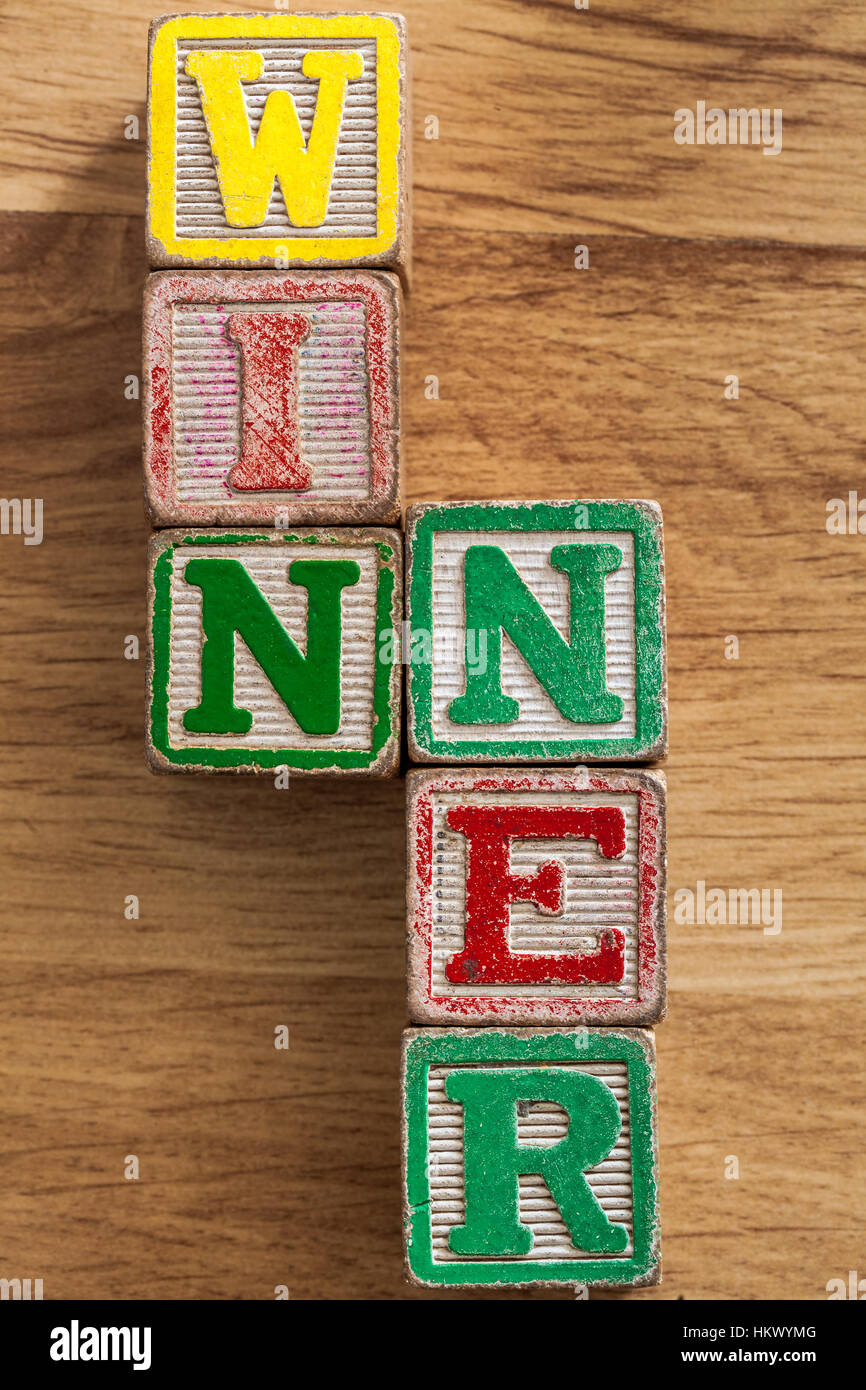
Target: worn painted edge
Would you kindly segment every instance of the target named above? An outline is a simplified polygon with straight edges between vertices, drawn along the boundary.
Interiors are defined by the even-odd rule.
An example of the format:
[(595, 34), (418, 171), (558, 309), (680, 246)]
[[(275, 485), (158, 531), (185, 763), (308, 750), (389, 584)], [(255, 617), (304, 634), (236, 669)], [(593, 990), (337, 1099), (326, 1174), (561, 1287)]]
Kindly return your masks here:
[[(432, 664), (420, 662), (407, 664), (407, 722), (410, 757), (419, 763), (490, 763), (652, 761), (667, 753), (667, 720), (663, 535), (661, 509), (655, 501), (602, 499), (598, 500), (421, 503), (408, 509), (406, 516), (406, 577), (407, 613), (412, 629), (432, 630), (432, 558), (434, 533), (444, 531), (573, 531), (628, 530), (634, 534), (635, 556), (636, 685), (636, 736), (629, 738), (589, 739), (581, 737), (526, 741), (519, 744), (483, 739), (452, 741), (435, 738), (432, 729)], [(578, 508), (587, 509), (588, 525), (575, 525)]]
[[(408, 36), (405, 18), (398, 13), (332, 14), (178, 14), (159, 17), (150, 24), (147, 87), (148, 92), (146, 248), (150, 266), (165, 268), (187, 266), (213, 267), (272, 268), (277, 258), (291, 266), (326, 267), (343, 266), (392, 268), (399, 272), (407, 288), (411, 277), (408, 152)], [(330, 37), (376, 38), (377, 45), (377, 130), (378, 134), (377, 229), (376, 237), (319, 237), (203, 238), (177, 237), (175, 229), (176, 74), (174, 69), (176, 39), (183, 37)], [(156, 98), (159, 93), (171, 92), (170, 100)]]
[[(410, 1021), (421, 1024), (520, 1025), (648, 1026), (663, 1019), (666, 997), (666, 784), (663, 772), (638, 769), (444, 769), (408, 771), (406, 782), (407, 816), (407, 1004)], [(606, 998), (530, 997), (504, 994), (473, 997), (434, 994), (432, 984), (432, 864), (433, 849), (432, 794), (443, 790), (459, 792), (532, 791), (574, 793), (576, 799), (589, 792), (633, 792), (639, 796), (638, 853), (639, 868), (638, 989), (635, 999)]]
[[(312, 524), (387, 525), (400, 521), (401, 445), (400, 371), (402, 294), (398, 277), (383, 271), (285, 272), (223, 270), (219, 271), (195, 270), (154, 272), (146, 279), (143, 300), (142, 355), (142, 396), (143, 463), (146, 510), (152, 525), (245, 526), (271, 523), (276, 512), (286, 516), (286, 525)], [(172, 310), (177, 303), (257, 303), (277, 299), (302, 303), (319, 297), (335, 301), (359, 295), (365, 300), (366, 351), (371, 417), (371, 496), (365, 501), (294, 500), (290, 492), (278, 503), (239, 499), (208, 503), (181, 502), (177, 499), (172, 381)]]
[[(660, 1283), (660, 1242), (657, 1171), (657, 1136), (654, 1037), (651, 1030), (543, 1030), (408, 1029), (403, 1033), (403, 1219), (407, 1277), (409, 1281), (426, 1287), (452, 1286), (475, 1287), (550, 1287), (580, 1285), (617, 1289)], [(431, 1065), (489, 1062), (556, 1063), (601, 1060), (627, 1061), (631, 1132), (634, 1227), (634, 1254), (626, 1259), (557, 1260), (543, 1263), (518, 1260), (433, 1262), (429, 1215), (430, 1201), (427, 1155), (427, 1074)]]
[[(360, 775), (391, 777), (398, 772), (401, 695), (400, 663), (383, 661), (379, 634), (388, 629), (398, 633), (402, 607), (400, 533), (376, 528), (296, 529), (290, 532), (229, 530), (177, 530), (156, 532), (148, 546), (148, 634), (146, 748), (149, 763), (155, 771), (265, 774), (285, 765), (293, 775)], [(312, 545), (368, 544), (377, 548), (379, 557), (376, 624), (373, 745), (371, 751), (225, 748), (171, 748), (168, 741), (169, 644), (171, 627), (170, 562), (175, 545), (278, 545), (300, 541)]]

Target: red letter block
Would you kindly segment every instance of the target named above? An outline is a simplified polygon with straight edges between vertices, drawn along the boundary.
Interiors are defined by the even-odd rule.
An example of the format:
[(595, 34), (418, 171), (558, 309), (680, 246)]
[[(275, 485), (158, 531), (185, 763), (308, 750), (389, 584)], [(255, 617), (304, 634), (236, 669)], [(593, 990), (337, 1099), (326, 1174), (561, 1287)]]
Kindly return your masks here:
[(399, 326), (402, 294), (396, 277), (381, 272), (355, 271), (275, 273), (244, 270), (165, 272), (149, 276), (144, 298), (144, 473), (148, 508), (154, 525), (276, 525), (282, 530), (298, 524), (364, 525), (399, 522)]
[(646, 1025), (660, 1018), (664, 1006), (665, 870), (665, 782), (661, 773), (597, 770), (441, 770), (408, 774), (408, 958), (410, 1018), (419, 1023), (595, 1024)]

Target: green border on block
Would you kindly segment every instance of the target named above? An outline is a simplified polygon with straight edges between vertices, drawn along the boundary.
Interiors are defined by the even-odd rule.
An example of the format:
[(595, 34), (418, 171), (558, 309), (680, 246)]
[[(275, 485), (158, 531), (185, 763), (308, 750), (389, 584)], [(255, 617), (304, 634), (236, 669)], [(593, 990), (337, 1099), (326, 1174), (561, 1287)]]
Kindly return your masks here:
[[(459, 741), (434, 738), (432, 724), (433, 664), (419, 660), (409, 662), (407, 692), (414, 711), (414, 735), (419, 748), (431, 756), (459, 762), (472, 758), (578, 761), (582, 758), (647, 757), (663, 733), (662, 704), (663, 687), (662, 552), (654, 524), (646, 511), (631, 502), (596, 502), (443, 505), (428, 509), (414, 524), (410, 541), (411, 584), (406, 598), (411, 632), (430, 632), (435, 650), (432, 604), (434, 535), (442, 531), (529, 531), (554, 530), (581, 533), (609, 530), (634, 533), (635, 599), (636, 728), (635, 737), (588, 738), (578, 735), (572, 738), (510, 742), (480, 738)], [(577, 524), (580, 512), (587, 513), (587, 524)]]
[[(614, 1030), (577, 1030), (566, 1034), (554, 1032), (523, 1037), (488, 1029), (480, 1035), (435, 1030), (410, 1040), (405, 1053), (405, 1120), (406, 1124), (405, 1187), (408, 1210), (406, 1240), (409, 1269), (424, 1284), (493, 1286), (547, 1283), (576, 1284), (600, 1283), (629, 1285), (652, 1273), (657, 1263), (654, 1236), (658, 1226), (657, 1192), (654, 1174), (654, 1145), (651, 1068), (640, 1042)], [(483, 1259), (438, 1262), (433, 1260), (428, 1165), (428, 1072), (431, 1065), (471, 1065), (485, 1062), (558, 1064), (599, 1060), (627, 1061), (633, 1192), (633, 1254), (626, 1258), (536, 1261)]]
[[(380, 563), (377, 588), (374, 694), (374, 720), (372, 746), (370, 751), (297, 749), (213, 748), (203, 746), (176, 748), (170, 745), (168, 733), (168, 691), (170, 668), (171, 600), (172, 556), (177, 545), (267, 545), (260, 534), (188, 534), (183, 540), (169, 544), (159, 555), (154, 566), (154, 605), (152, 619), (153, 670), (151, 712), (151, 736), (154, 748), (173, 764), (206, 767), (242, 767), (324, 769), (332, 767), (353, 769), (371, 766), (393, 733), (390, 700), (391, 663), (383, 661), (380, 654), (379, 633), (395, 626), (392, 611), (395, 577), (392, 565), (393, 551), (387, 543), (370, 541), (370, 545), (377, 550)], [(285, 544), (341, 544), (339, 536), (319, 537), (274, 532), (274, 536)]]

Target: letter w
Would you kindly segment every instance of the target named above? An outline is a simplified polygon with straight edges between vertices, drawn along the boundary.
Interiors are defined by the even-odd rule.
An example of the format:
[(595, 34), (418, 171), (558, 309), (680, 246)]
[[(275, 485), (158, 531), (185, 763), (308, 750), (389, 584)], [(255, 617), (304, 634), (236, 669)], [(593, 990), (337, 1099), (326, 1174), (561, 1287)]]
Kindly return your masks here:
[(301, 68), (306, 77), (319, 80), (318, 96), (309, 141), (306, 145), (291, 92), (280, 90), (271, 91), (266, 100), (257, 136), (253, 142), (241, 83), (261, 79), (265, 67), (262, 53), (255, 51), (195, 51), (188, 56), (184, 70), (196, 80), (215, 160), (219, 185), (228, 225), (248, 228), (262, 225), (266, 219), (275, 179), (279, 180), (290, 221), (297, 227), (321, 226), (327, 213), (333, 169), (348, 81), (363, 74), (363, 56), (358, 52), (316, 51), (305, 54)]
[(234, 705), (235, 633), (239, 634), (302, 729), (309, 734), (331, 735), (339, 729), (341, 700), (341, 590), (358, 582), (361, 568), (354, 560), (296, 560), (288, 567), (288, 581), (308, 589), (307, 654), (303, 656), (242, 564), (238, 560), (212, 557), (190, 560), (185, 567), (184, 580), (202, 590), (202, 615), (201, 696), (199, 705), (186, 711), (182, 722), (189, 732), (212, 734), (247, 734), (252, 726), (252, 713)]

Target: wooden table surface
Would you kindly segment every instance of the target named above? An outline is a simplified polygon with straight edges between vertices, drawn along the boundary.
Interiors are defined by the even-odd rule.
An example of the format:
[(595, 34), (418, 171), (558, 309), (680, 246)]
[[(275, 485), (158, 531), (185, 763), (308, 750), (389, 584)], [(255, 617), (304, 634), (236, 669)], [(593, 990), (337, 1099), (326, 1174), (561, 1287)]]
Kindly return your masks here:
[[(862, 366), (866, 334), (865, 26), (860, 1), (595, 0), (582, 12), (569, 0), (406, 0), (414, 68), (415, 277), (404, 362), (406, 498), (640, 496), (662, 502), (667, 540), (671, 714), (669, 886), (781, 889), (783, 927), (670, 925), (670, 1016), (658, 1029), (664, 1284), (622, 1299), (824, 1299), (828, 1280), (866, 1269), (863, 836), (866, 832), (866, 535), (829, 535), (826, 501), (866, 487)], [(404, 1012), (403, 785), (154, 778), (142, 754), (144, 660), (124, 660), (125, 635), (145, 636), (145, 527), (141, 498), (138, 403), (124, 398), (124, 377), (139, 370), (145, 144), (124, 139), (124, 117), (144, 112), (147, 4), (76, 0), (43, 15), (23, 0), (3, 4), (0, 257), (3, 495), (44, 498), (44, 543), (0, 535), (0, 764), (3, 916), (0, 979), (0, 1276), (43, 1278), (45, 1298), (268, 1299), (284, 1283), (294, 1299), (438, 1299), (473, 1295), (411, 1290), (401, 1282), (397, 1056)], [(676, 145), (673, 112), (696, 103), (783, 108), (783, 152)], [(423, 138), (426, 115), (439, 116), (439, 141)], [(272, 1045), (279, 1024), (291, 1029), (288, 1052)], [(440, 400), (424, 399), (427, 376), (439, 376)], [(140, 919), (124, 919), (129, 894), (140, 897)], [(589, 269), (573, 268), (578, 244), (589, 247)], [(739, 400), (724, 398), (728, 375), (739, 377)], [(727, 636), (739, 638), (739, 660), (725, 659)], [(141, 1177), (123, 1177), (134, 1153)]]

